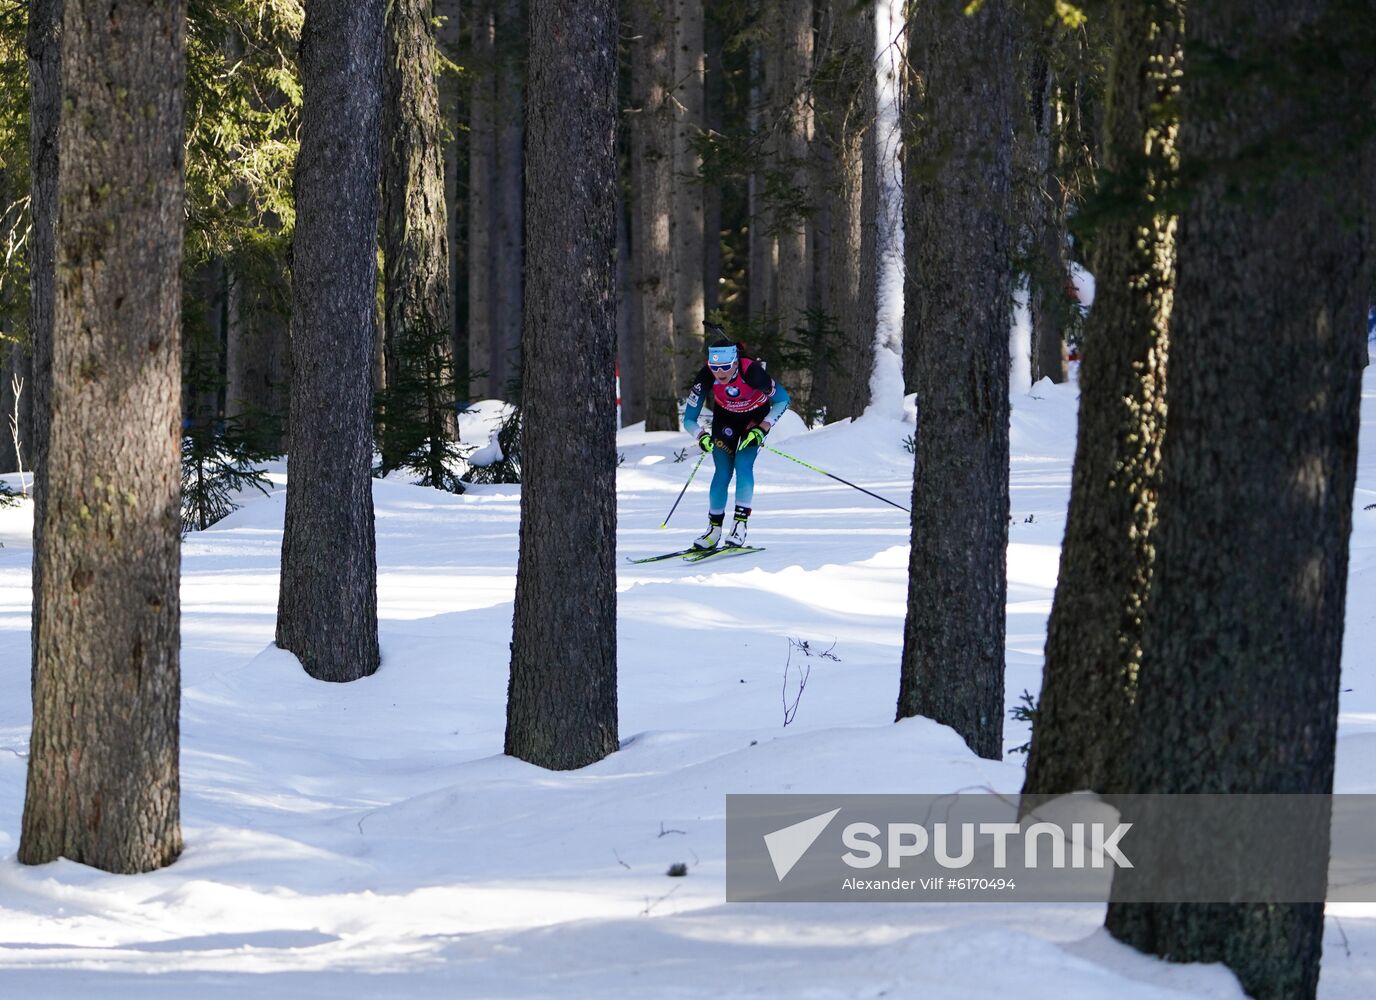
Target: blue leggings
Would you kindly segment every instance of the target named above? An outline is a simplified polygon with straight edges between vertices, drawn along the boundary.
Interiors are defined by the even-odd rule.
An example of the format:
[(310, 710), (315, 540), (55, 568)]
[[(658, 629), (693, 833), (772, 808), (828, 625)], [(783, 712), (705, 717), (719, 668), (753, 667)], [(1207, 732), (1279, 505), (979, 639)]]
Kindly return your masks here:
[(747, 507), (752, 505), (754, 486), (753, 468), (760, 449), (755, 446), (739, 450), (734, 454), (719, 446), (712, 450), (715, 469), (709, 492), (709, 513), (716, 514), (724, 513), (726, 507), (728, 488), (734, 472), (736, 477), (735, 500), (737, 505)]

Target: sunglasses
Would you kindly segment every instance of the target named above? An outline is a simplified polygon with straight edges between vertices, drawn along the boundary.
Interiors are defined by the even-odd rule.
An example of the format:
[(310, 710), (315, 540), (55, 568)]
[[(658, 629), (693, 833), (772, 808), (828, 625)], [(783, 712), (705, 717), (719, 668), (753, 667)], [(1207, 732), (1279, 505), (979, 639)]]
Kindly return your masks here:
[(708, 367), (713, 372), (729, 372), (733, 367), (736, 362), (731, 362), (721, 365), (709, 364)]

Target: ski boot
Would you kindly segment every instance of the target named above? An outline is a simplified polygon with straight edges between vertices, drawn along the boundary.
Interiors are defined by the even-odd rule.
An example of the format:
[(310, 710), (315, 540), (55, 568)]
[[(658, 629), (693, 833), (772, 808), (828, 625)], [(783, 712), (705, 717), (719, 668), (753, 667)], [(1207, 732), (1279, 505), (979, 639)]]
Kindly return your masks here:
[(705, 533), (693, 541), (692, 546), (696, 549), (712, 549), (716, 547), (721, 537), (724, 513), (709, 513), (709, 528)]
[(731, 532), (724, 542), (725, 547), (745, 547), (747, 534), (747, 524), (752, 508), (736, 505), (734, 513), (734, 524)]

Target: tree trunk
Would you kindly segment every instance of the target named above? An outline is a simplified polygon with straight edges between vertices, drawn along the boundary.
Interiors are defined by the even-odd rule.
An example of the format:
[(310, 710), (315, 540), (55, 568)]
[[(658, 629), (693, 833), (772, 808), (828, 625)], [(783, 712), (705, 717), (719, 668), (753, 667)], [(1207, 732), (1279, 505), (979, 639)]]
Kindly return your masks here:
[(522, 507), (505, 752), (547, 768), (570, 769), (591, 764), (617, 749), (615, 545), (614, 281), (618, 19), (614, 0), (533, 0), (531, 10), (527, 245), (530, 249), (526, 303)]
[(52, 490), (35, 554), (38, 576), (32, 737), (19, 861), (39, 865), (61, 857), (116, 873), (144, 872), (170, 864), (180, 852), (178, 748), (179, 676), (179, 400), (183, 177), (185, 5), (178, 3), (129, 7), (113, 22), (107, 3), (66, 0), (61, 35), (61, 97), (66, 109), (58, 136), (56, 200), (62, 215), (57, 234), (51, 344), (52, 393), (46, 476)]
[[(810, 209), (805, 221), (806, 237), (806, 259), (810, 268), (806, 280), (806, 311), (812, 313), (803, 317), (811, 339), (802, 341), (810, 347), (810, 363), (807, 373), (809, 390), (807, 400), (812, 414), (824, 416), (828, 413), (834, 360), (833, 353), (838, 345), (832, 328), (837, 324), (830, 293), (835, 206), (833, 195), (839, 164), (834, 150), (827, 145), (818, 127), (817, 116), (824, 113), (825, 98), (817, 89), (825, 88), (827, 81), (819, 78), (813, 85), (812, 105), (814, 124), (814, 141), (810, 144), (807, 174)], [(817, 31), (819, 41), (826, 38), (826, 10), (818, 11), (822, 19)]]
[[(1354, 31), (1346, 3), (1319, 0), (1227, 0), (1189, 6), (1179, 142), (1181, 176), (1194, 181), (1180, 218), (1178, 268), (1170, 338), (1169, 429), (1164, 443), (1151, 598), (1143, 629), (1137, 727), (1124, 791), (1162, 793), (1328, 793), (1332, 787), (1347, 573), (1371, 257), (1354, 202), (1331, 196), (1359, 175), (1358, 143), (1349, 126), (1371, 103), (1376, 71), (1368, 38)], [(1323, 904), (1118, 904), (1110, 904), (1106, 924), (1116, 938), (1175, 961), (1226, 962), (1252, 998), (1302, 998), (1316, 995), (1323, 924)], [(1267, 836), (1261, 828), (1237, 830), (1239, 866), (1255, 857), (1247, 839)], [(1323, 878), (1327, 828), (1315, 831), (1312, 857)]]
[(216, 257), (201, 264), (191, 273), (189, 283), (191, 298), (187, 305), (183, 325), (184, 338), (181, 346), (182, 372), (180, 381), (182, 417), (199, 429), (210, 429), (224, 415), (221, 405), (221, 392), (224, 387), (220, 369), (224, 350), (226, 291), (224, 259)]
[(493, 168), (493, 252), (491, 300), (494, 314), (491, 351), (493, 396), (514, 401), (518, 397), (515, 382), (520, 376), (523, 314), (524, 250), (524, 144), (526, 15), (524, 0), (500, 0), (496, 14), (495, 157)]
[(918, 416), (909, 588), (897, 717), (923, 715), (952, 726), (981, 757), (1001, 758), (1002, 737), (1008, 495), (1009, 335), (1013, 281), (1011, 214), (1014, 14), (1007, 0), (987, 0), (974, 15), (964, 15), (959, 4), (925, 4), (909, 23), (909, 62), (915, 71), (907, 115), (905, 217), (907, 276), (904, 330), (915, 364)]
[(226, 367), (226, 413), (244, 418), (265, 447), (285, 451), (288, 420), (290, 374), (289, 311), (290, 283), (283, 275), (264, 276), (231, 267), (228, 280)]
[(628, 184), (620, 193), (618, 244), (625, 242), (624, 264), (618, 251), (619, 281), (624, 282), (619, 303), (618, 326), (620, 341), (618, 349), (618, 367), (621, 383), (622, 427), (646, 420), (644, 351), (645, 341), (643, 295), (644, 204), (638, 188), (643, 162), (643, 103), (648, 84), (648, 67), (641, 48), (643, 40), (635, 35), (639, 25), (639, 0), (623, 0), (619, 7), (622, 20), (622, 58), (628, 68), (626, 112), (622, 117), (622, 140), (627, 154), (626, 173)]
[(873, 370), (877, 287), (877, 190), (867, 175), (875, 170), (874, 137), (877, 111), (874, 69), (876, 31), (873, 1), (856, 6), (851, 0), (830, 0), (830, 46), (819, 74), (818, 132), (835, 165), (823, 194), (830, 206), (831, 226), (825, 308), (840, 332), (827, 378), (828, 419), (859, 417), (870, 401), (870, 377)]
[(637, 258), (631, 249), (627, 216), (630, 215), (618, 190), (617, 221), (618, 344), (617, 361), (621, 406), (620, 425), (624, 427), (644, 420), (643, 383), (644, 377), (643, 354), (643, 333), (639, 300), (635, 284), (635, 269)]
[[(34, 508), (32, 551), (36, 554), (41, 548), (47, 491), (46, 462), (52, 399), (52, 348), (55, 283), (56, 228), (58, 209), (58, 135), (61, 101), (61, 47), (64, 0), (30, 0), (26, 41), (29, 64), (30, 156), (30, 213), (32, 220), (29, 254), (30, 286), (29, 333), (31, 364), (30, 407), (33, 416), (29, 459), (34, 472), (33, 490)], [(36, 596), (42, 591), (44, 569), (36, 557), (32, 565), (31, 672), (36, 675), (39, 639), (42, 633), (42, 609)]]
[[(1031, 317), (1031, 377), (1033, 384), (1045, 377), (1058, 384), (1067, 380), (1068, 370), (1064, 336), (1070, 302), (1066, 292), (1068, 277), (1066, 254), (1066, 194), (1060, 178), (1061, 129), (1059, 123), (1060, 94), (1048, 55), (1041, 54), (1035, 59), (1030, 84), (1030, 140), (1032, 148), (1033, 194), (1028, 221), (1031, 225), (1029, 310)], [(1049, 49), (1060, 26), (1046, 32), (1042, 45)]]
[[(440, 72), (438, 89), (439, 115), (443, 145), (445, 220), (446, 243), (449, 249), (449, 276), (451, 354), (455, 360), (460, 402), (467, 402), (469, 395), (463, 377), (466, 367), (461, 336), (463, 315), (466, 305), (466, 260), (463, 250), (463, 223), (461, 178), (466, 167), (466, 159), (459, 143), (460, 123), (463, 119), (461, 86), (453, 73)], [(438, 51), (442, 57), (456, 63), (463, 63), (462, 40), (465, 0), (435, 0), (434, 11), (439, 23), (436, 30)]]
[(674, 315), (675, 281), (672, 236), (674, 122), (670, 23), (664, 12), (648, 0), (634, 0), (634, 34), (638, 39), (635, 57), (643, 65), (637, 77), (645, 86), (640, 99), (639, 128), (640, 171), (636, 190), (641, 217), (640, 294), (643, 312), (646, 431), (679, 430), (678, 396), (681, 388), (678, 375), (681, 364)]
[[(813, 128), (809, 83), (812, 67), (813, 37), (811, 0), (778, 0), (775, 7), (779, 73), (773, 92), (775, 123), (779, 130), (775, 149), (777, 156), (774, 166), (787, 189), (787, 204), (776, 204), (773, 215), (778, 248), (777, 305), (780, 328), (786, 340), (796, 338), (795, 330), (806, 327), (811, 285), (807, 216), (813, 201), (808, 165)], [(782, 378), (805, 400), (810, 392), (811, 372), (785, 371)]]
[[(750, 322), (757, 329), (769, 323), (776, 307), (777, 240), (772, 230), (772, 214), (766, 192), (768, 172), (774, 144), (770, 136), (771, 92), (777, 72), (776, 46), (769, 37), (762, 38), (757, 34), (750, 48), (749, 63), (750, 93), (748, 124), (750, 133), (761, 140), (748, 179), (748, 315)], [(770, 0), (749, 0), (752, 10), (752, 22), (765, 23)]]
[[(447, 381), (451, 372), (449, 272), (443, 154), (439, 108), (437, 52), (431, 17), (433, 0), (393, 0), (388, 6), (387, 43), (384, 76), (384, 148), (383, 167), (385, 343), (388, 385), (399, 386), (404, 365), (422, 368), (411, 376), (424, 382)], [(418, 412), (384, 416), (423, 421), (451, 440), (458, 434), (454, 401), (437, 399), (438, 386), (427, 385), (426, 400), (411, 408)], [(383, 454), (384, 468), (395, 468), (407, 455)]]
[(699, 175), (701, 160), (695, 145), (704, 128), (705, 82), (704, 23), (703, 0), (674, 0), (673, 65), (675, 123), (673, 155), (673, 251), (675, 286), (674, 301), (675, 340), (679, 346), (676, 385), (685, 387), (697, 370), (705, 340), (704, 326), (705, 310), (703, 275), (704, 253), (704, 187)]
[(469, 100), (468, 165), (468, 238), (465, 250), (468, 261), (468, 294), (467, 351), (470, 395), (475, 401), (500, 396), (501, 386), (494, 377), (492, 348), (496, 306), (492, 298), (493, 279), (496, 146), (495, 137), (496, 73), (494, 0), (472, 0), (471, 54), (472, 78)]
[(373, 673), (378, 667), (375, 542), (372, 491), (372, 372), (375, 340), (384, 21), (383, 0), (360, 0), (347, 6), (308, 0), (300, 50), (304, 96), (295, 183), (297, 214), (293, 259), (291, 437), (276, 644), (296, 655), (312, 678), (349, 682)]
[[(720, 280), (722, 273), (722, 253), (721, 238), (723, 214), (723, 192), (721, 183), (708, 183), (703, 185), (703, 301), (704, 315), (710, 315), (721, 307)], [(723, 108), (724, 98), (723, 31), (718, 19), (708, 16), (711, 9), (704, 5), (704, 107), (703, 118), (706, 128), (725, 135)]]
[(1103, 163), (1113, 180), (1106, 189), (1122, 207), (1100, 227), (1096, 303), (1088, 318), (1080, 374), (1080, 417), (1069, 510), (1055, 598), (1048, 626), (1044, 676), (1023, 792), (1057, 794), (1088, 788), (1105, 793), (1123, 790), (1125, 757), (1132, 738), (1132, 705), (1141, 663), (1143, 614), (1151, 584), (1160, 458), (1165, 429), (1166, 362), (1175, 266), (1175, 217), (1160, 209), (1173, 178), (1177, 121), (1154, 112), (1175, 99), (1181, 62), (1183, 2), (1164, 0), (1158, 7), (1122, 0), (1114, 5), (1115, 52)]

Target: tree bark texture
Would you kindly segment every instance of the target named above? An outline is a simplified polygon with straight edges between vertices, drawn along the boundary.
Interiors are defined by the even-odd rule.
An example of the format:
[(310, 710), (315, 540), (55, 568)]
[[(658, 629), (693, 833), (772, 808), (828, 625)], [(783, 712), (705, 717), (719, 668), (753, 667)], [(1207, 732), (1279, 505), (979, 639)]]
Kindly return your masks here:
[(618, 16), (615, 0), (531, 0), (527, 245), (530, 249), (526, 302), (522, 508), (505, 752), (550, 769), (573, 769), (592, 763), (617, 749), (615, 543), (615, 424), (613, 374), (615, 354), (615, 220)]
[[(721, 304), (723, 192), (721, 184), (703, 184), (703, 285), (704, 315), (711, 315)], [(713, 9), (704, 3), (704, 127), (724, 134), (724, 107), (725, 81), (723, 29), (718, 18), (711, 16)]]
[(621, 381), (622, 427), (646, 420), (644, 348), (646, 340), (643, 321), (642, 288), (644, 232), (644, 215), (641, 196), (632, 190), (637, 186), (643, 161), (643, 133), (641, 124), (644, 94), (647, 88), (647, 67), (640, 49), (643, 40), (636, 35), (640, 23), (637, 0), (624, 0), (620, 5), (622, 40), (621, 57), (627, 91), (621, 138), (628, 159), (625, 168), (629, 183), (619, 192), (618, 217), (618, 280), (623, 283), (618, 306), (618, 369)]
[[(385, 346), (388, 385), (397, 385), (405, 357), (416, 363), (415, 351), (407, 351), (407, 340), (418, 341), (432, 353), (431, 370), (452, 371), (453, 359), (448, 334), (450, 327), (449, 261), (436, 42), (432, 25), (433, 0), (390, 0), (384, 74), (383, 167)], [(442, 413), (427, 414), (451, 439), (457, 435), (456, 411), (451, 400)], [(384, 465), (389, 468), (406, 456), (383, 455)]]
[[(774, 143), (770, 137), (770, 95), (777, 69), (777, 59), (772, 57), (776, 49), (769, 39), (758, 35), (751, 44), (749, 59), (749, 130), (760, 142), (747, 183), (748, 231), (748, 315), (751, 323), (758, 326), (768, 322), (776, 307), (777, 240), (772, 230), (772, 221), (767, 194), (767, 177)], [(749, 0), (753, 22), (765, 21), (767, 0)]]
[(185, 7), (182, 3), (132, 6), (113, 19), (107, 3), (68, 0), (63, 10), (60, 73), (63, 114), (58, 134), (56, 202), (59, 206), (51, 342), (51, 418), (45, 480), (51, 490), (35, 556), (38, 574), (33, 727), (19, 859), (37, 865), (62, 857), (111, 872), (142, 872), (168, 865), (180, 854), (178, 749), (179, 677), (179, 396), (182, 245)]
[(618, 288), (617, 327), (618, 348), (617, 355), (618, 388), (621, 408), (619, 426), (627, 426), (645, 419), (643, 396), (644, 367), (643, 362), (644, 339), (638, 294), (635, 287), (636, 258), (631, 249), (628, 218), (629, 212), (623, 199), (618, 191), (617, 218), (617, 284)]
[(704, 130), (705, 87), (704, 0), (674, 0), (673, 61), (674, 104), (673, 228), (675, 292), (674, 297), (675, 338), (681, 349), (678, 358), (676, 385), (685, 387), (699, 367), (700, 347), (705, 347), (703, 266), (704, 262), (704, 186), (699, 175), (701, 159), (694, 144)]
[(357, 0), (351, 3), (308, 0), (301, 49), (304, 101), (295, 184), (297, 219), (293, 250), (292, 381), (291, 391), (289, 469), (276, 643), (295, 654), (312, 678), (347, 682), (373, 673), (378, 667), (375, 536), (371, 487), (373, 366), (376, 337), (377, 246), (384, 42), (384, 0)]
[[(1342, 0), (1224, 0), (1189, 7), (1179, 146), (1181, 176), (1192, 182), (1180, 220), (1175, 305), (1171, 320), (1169, 418), (1162, 458), (1159, 515), (1151, 596), (1142, 634), (1137, 727), (1125, 791), (1181, 793), (1329, 793), (1332, 788), (1341, 658), (1371, 249), (1358, 198), (1333, 197), (1359, 175), (1359, 152), (1350, 122), (1372, 101), (1373, 52)], [(1110, 904), (1106, 926), (1119, 939), (1176, 961), (1224, 961), (1252, 998), (1302, 998), (1316, 995), (1324, 908), (1320, 904)], [(1313, 856), (1320, 880), (1326, 868), (1327, 827), (1314, 831)], [(1238, 830), (1238, 864), (1248, 864), (1247, 830)]]
[(1011, 211), (1013, 105), (1013, 12), (1006, 0), (988, 0), (974, 15), (965, 16), (959, 3), (922, 3), (908, 24), (909, 60), (915, 73), (907, 111), (905, 216), (907, 259), (905, 337), (914, 363), (918, 416), (911, 551), (898, 718), (923, 715), (953, 727), (980, 756), (997, 759), (1002, 755), (1002, 737), (1008, 495), (1009, 335), (1013, 281)]
[[(779, 131), (775, 147), (777, 158), (773, 166), (787, 193), (787, 203), (776, 203), (773, 217), (778, 246), (777, 291), (778, 320), (785, 338), (794, 338), (796, 329), (807, 327), (806, 311), (810, 303), (812, 273), (808, 252), (808, 214), (814, 202), (808, 167), (813, 130), (813, 119), (810, 86), (813, 52), (812, 0), (778, 0), (775, 5), (779, 72), (776, 86), (772, 89), (774, 122)], [(805, 397), (811, 372), (783, 372), (783, 378)]]
[[(827, 412), (836, 341), (828, 337), (822, 324), (827, 321), (835, 323), (835, 314), (830, 312), (829, 276), (833, 247), (834, 204), (831, 195), (838, 166), (835, 152), (824, 140), (818, 126), (817, 116), (824, 113), (825, 97), (818, 91), (826, 85), (820, 74), (826, 70), (822, 67), (815, 71), (810, 81), (810, 102), (813, 113), (813, 140), (810, 144), (807, 175), (810, 207), (805, 221), (806, 237), (806, 259), (809, 269), (806, 279), (806, 309), (814, 314), (803, 318), (818, 339), (813, 341), (807, 383), (800, 387), (807, 389), (807, 396), (799, 399), (799, 409), (821, 417)], [(814, 48), (825, 43), (827, 28), (826, 5), (814, 5), (820, 21)], [(819, 312), (829, 313), (825, 321)], [(825, 60), (825, 52), (816, 58)]]
[[(1033, 203), (1028, 217), (1033, 228), (1029, 254), (1031, 258), (1029, 306), (1032, 324), (1031, 373), (1033, 384), (1046, 377), (1059, 385), (1069, 377), (1064, 334), (1071, 302), (1066, 293), (1068, 277), (1066, 251), (1067, 203), (1060, 177), (1060, 99), (1058, 83), (1048, 58), (1044, 53), (1035, 59), (1030, 83), (1031, 141), (1033, 152)], [(1054, 35), (1043, 43), (1049, 48), (1054, 42)], [(1059, 26), (1051, 28), (1049, 33), (1061, 31)]]
[(219, 377), (225, 344), (225, 318), (227, 298), (224, 258), (215, 257), (200, 264), (189, 276), (188, 286), (191, 294), (183, 324), (181, 393), (183, 418), (200, 428), (209, 428), (224, 415), (221, 405), (223, 382)]
[[(461, 191), (461, 177), (466, 165), (464, 153), (459, 141), (459, 125), (464, 115), (462, 90), (455, 73), (441, 71), (439, 75), (438, 98), (443, 148), (446, 243), (449, 249), (449, 282), (451, 337), (451, 352), (456, 361), (456, 374), (461, 376), (464, 369), (461, 333), (462, 313), (466, 297), (466, 258), (463, 252), (463, 210), (461, 205), (465, 192)], [(458, 63), (463, 61), (462, 46), (465, 0), (435, 0), (434, 13), (439, 22), (436, 31), (438, 52), (443, 59)], [(467, 402), (468, 394), (460, 378), (461, 401)]]
[(663, 7), (648, 0), (633, 0), (636, 49), (632, 57), (638, 61), (637, 79), (645, 88), (639, 93), (638, 146), (640, 157), (635, 193), (641, 233), (639, 290), (642, 307), (646, 431), (679, 430), (678, 402), (682, 364), (679, 355), (684, 346), (678, 342), (674, 303), (676, 284), (672, 235), (674, 148), (672, 22)]
[(494, 338), (495, 306), (492, 295), (494, 243), (493, 238), (496, 156), (495, 129), (496, 103), (495, 21), (494, 0), (472, 0), (472, 14), (470, 63), (473, 69), (469, 96), (467, 232), (466, 254), (469, 264), (467, 273), (468, 303), (467, 334), (470, 397), (479, 400), (499, 396), (501, 387), (493, 375), (492, 343)]
[(491, 301), (494, 307), (491, 350), (494, 396), (510, 400), (518, 399), (515, 382), (521, 377), (521, 342), (523, 322), (524, 250), (524, 170), (526, 51), (526, 19), (525, 0), (499, 0), (496, 16), (495, 51), (496, 61), (493, 188), (491, 205), (495, 216), (492, 226), (493, 256)]
[(290, 306), (290, 285), (285, 275), (268, 275), (230, 266), (227, 286), (226, 413), (244, 417), (266, 445), (285, 451), (287, 442), (290, 374), (289, 312)]
[[(64, 0), (30, 0), (26, 33), (29, 79), (30, 142), (30, 212), (32, 223), (29, 254), (30, 286), (29, 330), (31, 365), (30, 404), (32, 416), (30, 462), (34, 471), (33, 491), (34, 507), (32, 552), (37, 553), (41, 547), (47, 490), (46, 459), (51, 413), (52, 387), (52, 352), (58, 181), (58, 133), (61, 103), (61, 46)], [(40, 602), (35, 598), (32, 603), (31, 638), (31, 671), (36, 672), (42, 623)], [(38, 595), (42, 586), (43, 566), (35, 557), (32, 572), (32, 593)]]
[(1166, 415), (1166, 368), (1174, 282), (1176, 217), (1163, 208), (1175, 174), (1177, 117), (1159, 113), (1178, 101), (1184, 22), (1182, 0), (1160, 0), (1152, 5), (1122, 0), (1113, 7), (1115, 47), (1103, 163), (1117, 208), (1098, 228), (1097, 299), (1087, 321), (1080, 375), (1079, 426), (1067, 523), (1054, 602), (1048, 626), (1043, 679), (1023, 793), (1061, 794), (1086, 788), (1105, 793), (1123, 791), (1125, 760), (1133, 735), (1133, 702), (1141, 665), (1141, 636), (1152, 577), (1161, 457)]
[(858, 5), (850, 0), (830, 0), (829, 46), (818, 75), (818, 133), (823, 145), (831, 150), (834, 167), (822, 196), (830, 205), (831, 233), (826, 272), (826, 309), (840, 332), (827, 377), (828, 420), (860, 416), (869, 402), (877, 309), (877, 184), (868, 176), (876, 170), (875, 142), (876, 94), (874, 67), (876, 40), (875, 7), (869, 0)]
[(520, 0), (474, 0), (472, 5), (471, 50), (468, 68), (472, 74), (470, 101), (468, 223), (468, 343), (470, 371), (481, 373), (471, 381), (473, 398), (510, 398), (520, 374), (520, 343), (522, 326), (524, 177), (523, 156), (525, 101), (525, 4)]

